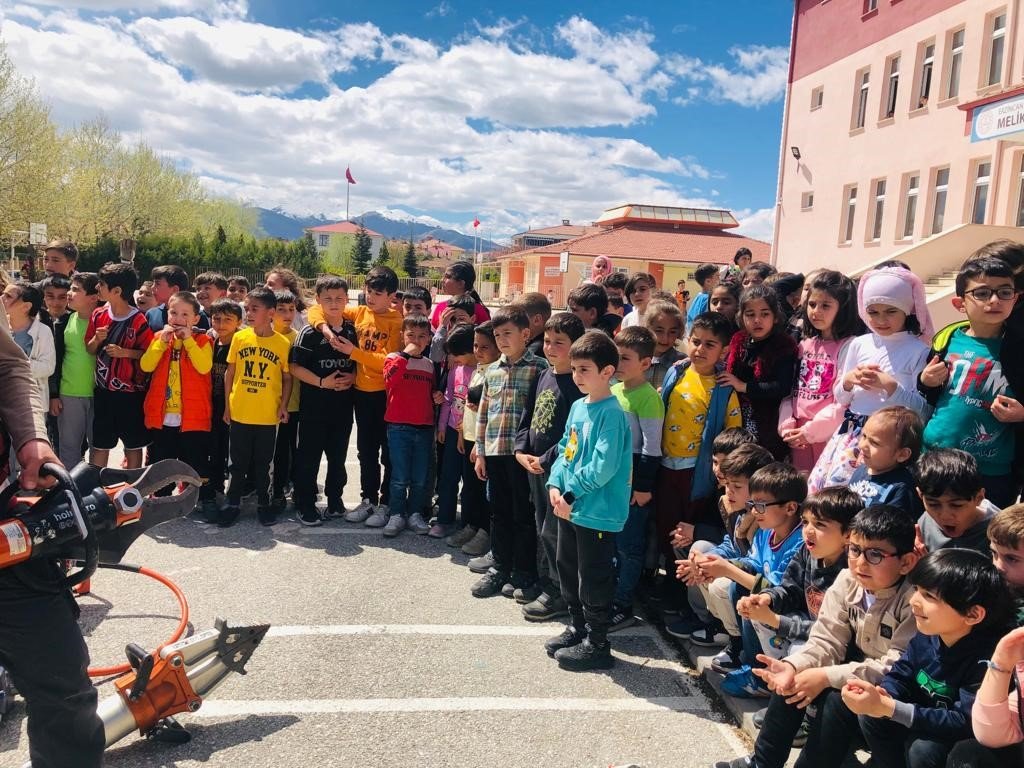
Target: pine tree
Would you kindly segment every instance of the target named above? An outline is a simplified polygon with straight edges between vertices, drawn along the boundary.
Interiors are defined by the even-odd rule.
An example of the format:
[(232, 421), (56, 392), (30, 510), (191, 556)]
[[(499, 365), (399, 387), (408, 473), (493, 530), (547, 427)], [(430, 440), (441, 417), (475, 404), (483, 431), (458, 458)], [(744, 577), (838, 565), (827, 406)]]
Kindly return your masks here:
[(403, 262), (403, 266), (409, 277), (413, 278), (418, 277), (418, 267), (417, 258), (413, 241), (410, 239), (407, 243)]
[(384, 240), (381, 245), (379, 252), (374, 262), (374, 266), (389, 266), (390, 259), (390, 255), (386, 240)]
[(372, 241), (363, 223), (360, 222), (352, 248), (352, 262), (354, 270), (356, 274), (366, 274), (370, 266), (372, 255)]

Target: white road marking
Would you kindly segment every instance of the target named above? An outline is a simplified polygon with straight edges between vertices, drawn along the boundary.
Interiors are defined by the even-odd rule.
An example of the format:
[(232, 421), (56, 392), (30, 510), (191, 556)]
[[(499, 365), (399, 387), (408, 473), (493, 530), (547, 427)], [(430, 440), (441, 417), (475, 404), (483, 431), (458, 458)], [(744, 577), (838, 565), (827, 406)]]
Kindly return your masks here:
[(195, 716), (208, 718), (279, 714), (393, 713), (430, 712), (535, 711), (618, 712), (708, 712), (707, 700), (698, 696), (637, 698), (627, 697), (610, 699), (580, 698), (449, 697), (423, 698), (268, 700), (206, 700)]
[[(436, 635), (550, 637), (555, 635), (562, 626), (559, 622), (534, 625), (508, 626), (502, 625), (426, 625), (404, 624), (356, 625), (291, 625), (271, 626), (266, 637), (381, 635)], [(651, 627), (637, 626), (615, 632), (614, 637), (654, 637), (658, 634)]]

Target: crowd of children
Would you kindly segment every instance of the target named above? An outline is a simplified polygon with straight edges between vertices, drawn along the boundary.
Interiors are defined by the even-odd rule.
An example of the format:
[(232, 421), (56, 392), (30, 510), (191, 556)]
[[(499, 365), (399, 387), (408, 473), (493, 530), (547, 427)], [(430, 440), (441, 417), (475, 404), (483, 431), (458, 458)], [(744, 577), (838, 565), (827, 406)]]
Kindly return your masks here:
[[(1011, 351), (1024, 335), (1024, 312), (1015, 309), (1024, 281), (1024, 245), (999, 240), (971, 255), (958, 272), (954, 305), (966, 319), (935, 333), (919, 277), (898, 261), (883, 264), (854, 280), (824, 268), (807, 276), (778, 273), (741, 250), (731, 266), (703, 265), (694, 272), (701, 289), (686, 311), (645, 272), (625, 277), (606, 259), (567, 297), (568, 312), (554, 313), (546, 296), (533, 292), (490, 314), (474, 290), (474, 267), (461, 261), (447, 270), (441, 304), (420, 286), (399, 295), (396, 273), (376, 266), (366, 274), (359, 306), (349, 306), (349, 285), (336, 275), (319, 277), (309, 304), (297, 276), (279, 266), (262, 286), (208, 272), (190, 281), (180, 266), (159, 266), (142, 286), (130, 264), (107, 264), (95, 274), (75, 271), (77, 250), (65, 240), (46, 248), (46, 281), (8, 285), (2, 296), (15, 338), (32, 362), (63, 462), (104, 464), (120, 440), (128, 467), (172, 457), (190, 462), (206, 480), (196, 517), (226, 528), (238, 522), (244, 497), (255, 494), (258, 522), (271, 527), (290, 504), (304, 526), (336, 520), (378, 528), (389, 538), (411, 530), (472, 555), (473, 597), (511, 597), (529, 622), (567, 617), (567, 627), (545, 649), (566, 670), (607, 669), (614, 664), (609, 637), (634, 622), (641, 600), (671, 635), (721, 650), (712, 663), (727, 694), (766, 699), (753, 756), (716, 764), (733, 768), (783, 766), (793, 745), (804, 745), (797, 766), (840, 765), (854, 748), (868, 748), (877, 766), (1020, 766), (1024, 757), (1024, 627), (1024, 556), (1024, 505), (1016, 504), (1023, 484), (1024, 368)], [(355, 425), (361, 503), (345, 509), (346, 453)], [(316, 477), (326, 456), (322, 506)]]

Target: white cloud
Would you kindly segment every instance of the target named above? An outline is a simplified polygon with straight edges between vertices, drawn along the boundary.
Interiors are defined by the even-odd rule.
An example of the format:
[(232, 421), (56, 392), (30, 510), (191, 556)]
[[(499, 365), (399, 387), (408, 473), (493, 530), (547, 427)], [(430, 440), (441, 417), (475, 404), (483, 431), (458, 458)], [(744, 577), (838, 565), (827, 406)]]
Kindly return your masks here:
[(438, 54), (437, 48), (431, 42), (403, 34), (397, 34), (382, 40), (381, 60), (387, 62), (431, 61), (437, 58)]
[(744, 47), (735, 46), (728, 51), (735, 61), (732, 67), (717, 63), (707, 63), (697, 58), (678, 55), (669, 58), (665, 63), (667, 69), (682, 80), (700, 84), (687, 87), (685, 96), (675, 96), (675, 103), (685, 104), (701, 96), (714, 101), (728, 101), (747, 107), (760, 107), (778, 100), (784, 95), (788, 74), (788, 47), (755, 46)]
[(567, 43), (583, 61), (591, 62), (611, 72), (624, 83), (630, 86), (640, 85), (659, 61), (659, 56), (651, 46), (653, 35), (641, 29), (616, 35), (607, 33), (585, 18), (574, 16), (556, 30), (556, 34)]
[(442, 0), (438, 5), (431, 8), (425, 15), (427, 18), (436, 17), (445, 17), (449, 15), (453, 12), (453, 8), (446, 0)]
[(168, 10), (181, 13), (201, 13), (218, 16), (244, 16), (248, 9), (248, 0), (25, 0), (27, 4), (51, 8), (100, 12), (110, 12), (125, 11), (137, 14), (151, 13), (163, 10)]
[(526, 18), (522, 17), (516, 21), (512, 21), (504, 17), (502, 17), (493, 24), (489, 25), (483, 25), (478, 21), (474, 20), (474, 23), (479, 32), (485, 37), (491, 39), (499, 39), (526, 22)]
[(775, 207), (754, 210), (746, 209), (735, 211), (734, 215), (740, 223), (740, 227), (731, 231), (756, 239), (771, 242), (774, 235)]

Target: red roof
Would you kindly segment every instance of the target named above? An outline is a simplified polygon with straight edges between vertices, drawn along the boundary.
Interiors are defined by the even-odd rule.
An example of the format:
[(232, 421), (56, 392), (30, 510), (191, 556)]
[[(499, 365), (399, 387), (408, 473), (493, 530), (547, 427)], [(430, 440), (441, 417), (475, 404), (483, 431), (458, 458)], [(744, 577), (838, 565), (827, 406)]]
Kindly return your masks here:
[(735, 251), (744, 246), (750, 249), (754, 260), (769, 260), (770, 244), (721, 230), (681, 227), (677, 229), (667, 229), (663, 226), (651, 226), (640, 224), (626, 224), (568, 240), (506, 255), (517, 259), (530, 254), (558, 254), (567, 250), (571, 255), (593, 257), (602, 255), (611, 258), (642, 260), (670, 263), (677, 262), (731, 264)]
[[(343, 221), (336, 223), (307, 228), (304, 231), (312, 233), (327, 233), (356, 234), (359, 229), (358, 224), (348, 221)], [(372, 237), (384, 237), (379, 233), (367, 228), (366, 233)]]

